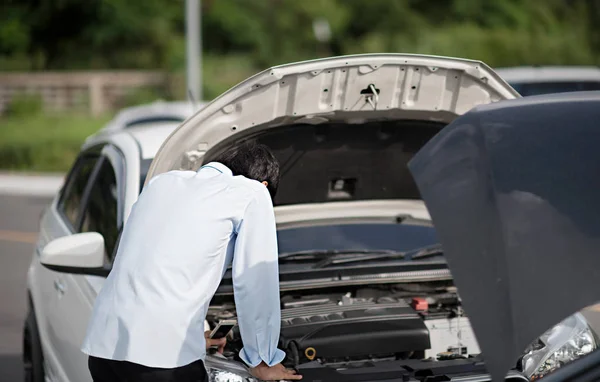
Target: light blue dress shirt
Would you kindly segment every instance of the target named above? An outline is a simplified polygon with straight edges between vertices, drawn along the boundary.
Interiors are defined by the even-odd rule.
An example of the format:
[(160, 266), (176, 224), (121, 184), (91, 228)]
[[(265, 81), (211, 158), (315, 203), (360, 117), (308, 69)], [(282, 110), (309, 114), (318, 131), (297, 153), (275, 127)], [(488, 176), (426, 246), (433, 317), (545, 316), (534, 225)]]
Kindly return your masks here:
[(173, 171), (156, 176), (147, 184), (133, 208), (123, 231), (112, 270), (96, 299), (82, 351), (86, 354), (102, 358), (127, 361), (152, 367), (171, 368), (183, 366), (205, 357), (204, 322), (209, 304), (227, 268), (231, 264), (238, 322), (244, 346), (239, 356), (250, 366), (256, 366), (263, 361), (270, 366), (280, 363), (286, 354), (277, 348), (280, 331), (280, 314), (278, 259), (275, 219), (271, 198), (265, 186), (259, 182), (240, 176), (233, 176), (228, 167), (212, 161), (197, 171)]

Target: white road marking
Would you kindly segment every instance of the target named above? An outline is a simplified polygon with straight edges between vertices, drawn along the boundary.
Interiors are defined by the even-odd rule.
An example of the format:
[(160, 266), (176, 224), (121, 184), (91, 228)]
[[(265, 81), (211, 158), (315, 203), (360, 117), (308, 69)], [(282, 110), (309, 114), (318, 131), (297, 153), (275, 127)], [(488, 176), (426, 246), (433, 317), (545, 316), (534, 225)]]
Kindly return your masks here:
[(38, 234), (33, 232), (16, 231), (0, 230), (0, 241), (4, 241), (33, 244), (37, 242)]

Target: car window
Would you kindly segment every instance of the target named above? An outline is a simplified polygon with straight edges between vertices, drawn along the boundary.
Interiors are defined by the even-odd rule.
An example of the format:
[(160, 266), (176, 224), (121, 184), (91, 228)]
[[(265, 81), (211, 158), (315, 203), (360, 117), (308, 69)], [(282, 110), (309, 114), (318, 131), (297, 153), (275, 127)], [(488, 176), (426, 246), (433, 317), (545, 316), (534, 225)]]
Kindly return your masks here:
[(84, 213), (81, 232), (97, 232), (103, 235), (105, 243), (106, 257), (111, 261), (118, 234), (118, 191), (115, 172), (109, 160), (104, 159), (92, 186)]
[(152, 117), (142, 118), (128, 122), (125, 126), (126, 128), (144, 126), (149, 126), (170, 123), (176, 123), (178, 124), (184, 121), (184, 119), (180, 117), (174, 116), (162, 116), (160, 117)]
[(529, 96), (543, 94), (558, 93), (580, 91), (600, 90), (600, 82), (588, 81), (565, 81), (563, 82), (551, 82), (529, 83), (514, 83), (510, 85), (523, 96)]
[(319, 250), (352, 250), (356, 249), (367, 250), (384, 250), (405, 251), (438, 243), (435, 229), (431, 226), (391, 223), (348, 223), (344, 224), (318, 225), (279, 229), (277, 233), (278, 239), (279, 252), (284, 253)]
[(66, 183), (59, 207), (59, 209), (74, 228), (77, 228), (78, 219), (80, 215), (83, 196), (88, 181), (97, 161), (98, 157), (96, 156), (84, 156), (77, 161)]
[(152, 159), (142, 159), (140, 163), (140, 192), (142, 191), (150, 166), (152, 162)]

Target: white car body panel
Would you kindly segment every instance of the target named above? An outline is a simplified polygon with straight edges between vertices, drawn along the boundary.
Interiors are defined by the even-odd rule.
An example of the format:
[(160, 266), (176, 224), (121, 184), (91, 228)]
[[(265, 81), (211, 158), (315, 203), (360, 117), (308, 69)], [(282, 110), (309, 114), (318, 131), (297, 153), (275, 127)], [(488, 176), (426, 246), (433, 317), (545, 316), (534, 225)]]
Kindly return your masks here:
[(363, 219), (376, 218), (393, 218), (399, 215), (409, 215), (413, 218), (430, 221), (430, 216), (422, 200), (368, 200), (364, 201), (338, 202), (324, 204), (320, 203), (278, 206), (274, 207), (277, 224), (299, 223), (305, 221), (312, 221), (325, 219), (352, 218), (359, 218)]
[(132, 128), (127, 132), (141, 145), (141, 157), (144, 159), (152, 159), (162, 144), (166, 136), (173, 132), (178, 125), (174, 124), (160, 124), (162, 125), (153, 126), (152, 129), (144, 128)]
[(41, 262), (48, 265), (71, 266), (95, 268), (103, 266), (104, 246), (104, 239), (102, 235), (96, 232), (87, 232), (55, 239), (44, 248), (41, 255)]
[[(73, 275), (56, 273), (43, 267), (39, 259), (39, 253), (44, 246), (53, 239), (71, 234), (70, 230), (63, 222), (56, 208), (57, 197), (40, 223), (41, 229), (38, 246), (30, 267), (28, 283), (36, 315), (39, 332), (45, 359), (47, 377), (57, 381), (68, 381), (64, 361), (61, 356), (64, 342), (62, 336), (61, 323), (56, 321), (57, 318), (62, 319), (56, 307), (60, 306), (69, 309), (64, 313), (70, 315), (70, 320), (77, 321), (89, 318), (86, 311), (74, 310), (72, 306), (65, 307), (63, 300), (55, 286), (55, 282), (64, 286), (68, 284), (66, 280), (74, 277)], [(70, 281), (69, 286), (66, 290), (69, 296), (73, 295)]]

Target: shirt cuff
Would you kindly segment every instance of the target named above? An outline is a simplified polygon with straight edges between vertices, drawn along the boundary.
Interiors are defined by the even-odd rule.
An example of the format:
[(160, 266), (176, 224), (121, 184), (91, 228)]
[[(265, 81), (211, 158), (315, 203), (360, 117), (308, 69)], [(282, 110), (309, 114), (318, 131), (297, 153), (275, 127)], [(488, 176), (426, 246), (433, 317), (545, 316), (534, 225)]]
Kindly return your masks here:
[(286, 353), (280, 349), (276, 349), (275, 354), (268, 360), (262, 359), (258, 354), (248, 355), (244, 348), (242, 348), (239, 354), (240, 358), (250, 367), (253, 368), (257, 366), (262, 362), (264, 362), (270, 367), (280, 363), (285, 359)]

